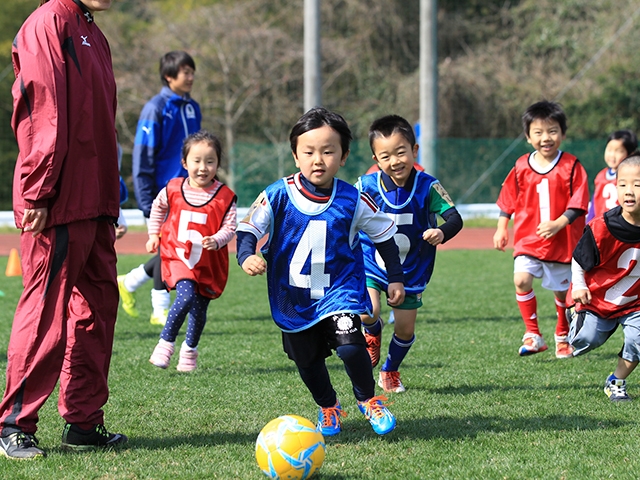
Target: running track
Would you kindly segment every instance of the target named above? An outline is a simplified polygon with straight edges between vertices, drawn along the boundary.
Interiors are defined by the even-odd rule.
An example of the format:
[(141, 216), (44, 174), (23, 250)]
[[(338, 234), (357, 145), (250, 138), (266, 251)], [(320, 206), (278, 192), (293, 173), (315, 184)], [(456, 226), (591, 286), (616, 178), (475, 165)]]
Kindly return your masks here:
[[(438, 247), (439, 250), (464, 249), (478, 250), (479, 249), (493, 249), (493, 235), (496, 229), (488, 228), (463, 228), (459, 234), (447, 243)], [(119, 254), (146, 254), (145, 245), (148, 238), (146, 232), (136, 231), (127, 233), (124, 237), (116, 241), (116, 249)], [(8, 256), (12, 248), (17, 248), (19, 251), (19, 234), (17, 233), (0, 234), (0, 256)], [(235, 241), (232, 241), (229, 246), (231, 253), (235, 253)], [(512, 248), (511, 240), (513, 235), (510, 231), (510, 243), (508, 248)]]

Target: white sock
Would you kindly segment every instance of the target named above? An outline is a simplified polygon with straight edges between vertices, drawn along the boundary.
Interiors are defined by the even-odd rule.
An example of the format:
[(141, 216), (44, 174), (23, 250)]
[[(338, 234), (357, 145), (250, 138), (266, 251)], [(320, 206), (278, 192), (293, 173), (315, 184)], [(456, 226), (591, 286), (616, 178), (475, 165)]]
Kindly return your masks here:
[(192, 348), (187, 345), (186, 341), (183, 341), (182, 345), (181, 346), (181, 351), (185, 352), (190, 351), (197, 351), (197, 346)]
[(165, 316), (165, 310), (168, 310), (170, 305), (170, 292), (165, 290), (161, 290), (151, 289), (151, 301), (153, 310), (153, 314), (157, 316)]
[(169, 342), (161, 338), (160, 338), (158, 343), (164, 345), (173, 347), (175, 344), (175, 342)]
[(147, 274), (144, 269), (144, 264), (139, 265), (141, 266), (135, 268), (128, 273), (126, 275), (123, 282), (125, 289), (130, 292), (134, 292), (141, 286), (148, 281), (153, 278)]

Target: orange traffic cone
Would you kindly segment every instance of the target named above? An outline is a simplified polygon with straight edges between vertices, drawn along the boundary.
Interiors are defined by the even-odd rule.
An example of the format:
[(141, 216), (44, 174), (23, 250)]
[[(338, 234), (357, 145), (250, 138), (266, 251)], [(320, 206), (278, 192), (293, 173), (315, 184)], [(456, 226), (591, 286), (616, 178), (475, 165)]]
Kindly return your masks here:
[(20, 259), (17, 248), (11, 248), (6, 269), (6, 276), (21, 276), (22, 274)]

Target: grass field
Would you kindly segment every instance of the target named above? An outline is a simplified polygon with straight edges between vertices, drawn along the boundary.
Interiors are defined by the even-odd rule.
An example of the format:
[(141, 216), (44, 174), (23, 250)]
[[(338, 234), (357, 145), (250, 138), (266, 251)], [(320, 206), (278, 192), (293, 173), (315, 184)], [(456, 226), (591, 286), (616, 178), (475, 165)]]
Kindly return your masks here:
[[(391, 407), (399, 422), (396, 430), (383, 438), (375, 435), (356, 407), (348, 378), (338, 358), (327, 359), (333, 383), (348, 414), (341, 435), (327, 439), (327, 457), (317, 479), (408, 479), (639, 478), (640, 460), (638, 453), (640, 398), (628, 404), (611, 404), (602, 391), (603, 380), (614, 367), (622, 336), (619, 331), (601, 348), (579, 359), (556, 360), (551, 350), (525, 359), (516, 355), (524, 328), (517, 312), (511, 278), (512, 262), (510, 255), (494, 251), (440, 251), (434, 277), (425, 294), (425, 305), (418, 314), (417, 340), (400, 370), (408, 392), (390, 395)], [(199, 368), (192, 374), (179, 374), (173, 364), (166, 372), (147, 363), (160, 329), (149, 324), (149, 285), (137, 294), (144, 318), (133, 320), (121, 311), (118, 320), (110, 379), (111, 397), (105, 408), (107, 427), (131, 437), (126, 450), (70, 454), (59, 449), (63, 421), (57, 413), (57, 391), (41, 410), (38, 438), (50, 456), (27, 463), (0, 458), (0, 478), (137, 479), (264, 479), (254, 460), (254, 443), (260, 429), (272, 418), (292, 412), (315, 421), (317, 409), (291, 362), (282, 351), (279, 332), (270, 318), (264, 278), (249, 278), (232, 262), (228, 290), (210, 306), (207, 325), (200, 346)], [(0, 276), (0, 289), (6, 295), (0, 299), (0, 382), (4, 385), (6, 352), (13, 312), (21, 287), (19, 278)], [(552, 344), (555, 312), (552, 295), (535, 284), (542, 332)], [(148, 257), (125, 256), (120, 259), (118, 270), (124, 273)], [(632, 396), (639, 397), (637, 376), (630, 376), (629, 391)], [(383, 356), (392, 330), (386, 327), (383, 333)], [(4, 272), (7, 258), (1, 257), (0, 272)]]

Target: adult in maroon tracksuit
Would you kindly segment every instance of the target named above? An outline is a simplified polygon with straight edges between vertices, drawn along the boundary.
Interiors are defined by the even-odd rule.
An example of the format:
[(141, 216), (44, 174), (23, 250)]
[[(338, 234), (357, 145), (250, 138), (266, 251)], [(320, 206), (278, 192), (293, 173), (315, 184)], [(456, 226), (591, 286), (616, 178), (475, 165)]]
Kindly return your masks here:
[(111, 355), (118, 300), (114, 223), (118, 217), (119, 187), (116, 135), (115, 131), (116, 87), (108, 42), (93, 21), (93, 12), (110, 8), (111, 0), (44, 0), (25, 22), (14, 40), (12, 54), (16, 80), (13, 86), (14, 108), (12, 124), (20, 150), (14, 173), (13, 202), (16, 225), (22, 229), (21, 246), (24, 291), (16, 309), (8, 350), (6, 388), (0, 407), (0, 453), (11, 458), (31, 458), (44, 455), (35, 438), (39, 411), (60, 378), (59, 412), (67, 423), (62, 438), (63, 447), (79, 450), (124, 443), (125, 435), (108, 433), (104, 427), (102, 408), (108, 397), (107, 378)]

